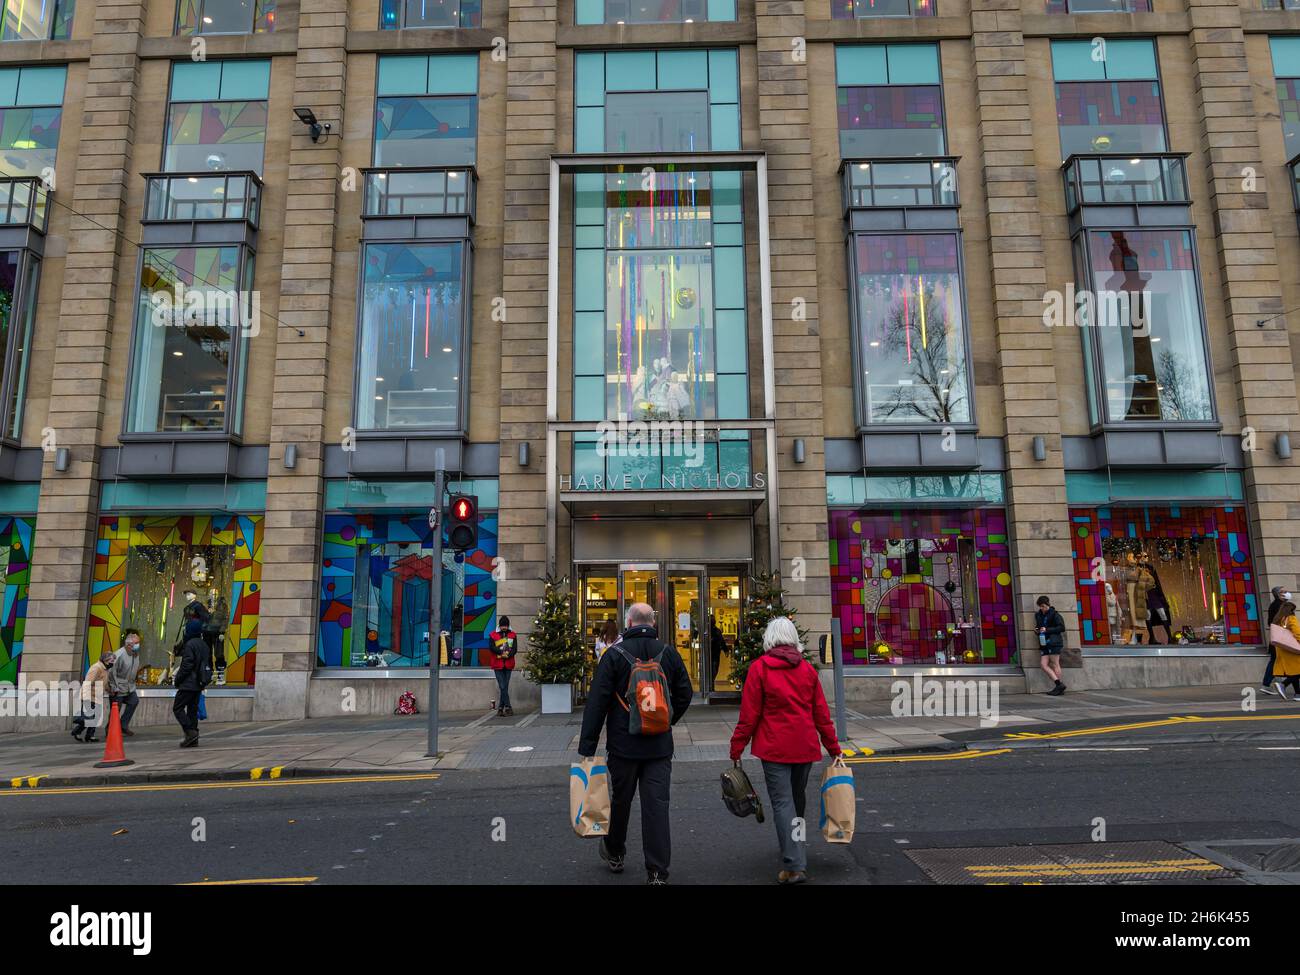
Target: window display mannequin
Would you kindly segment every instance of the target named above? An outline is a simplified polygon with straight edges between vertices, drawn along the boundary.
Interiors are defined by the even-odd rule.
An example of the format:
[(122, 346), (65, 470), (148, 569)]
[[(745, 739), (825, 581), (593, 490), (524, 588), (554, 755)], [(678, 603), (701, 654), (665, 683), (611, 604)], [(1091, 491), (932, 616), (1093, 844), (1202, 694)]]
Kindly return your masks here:
[(1153, 565), (1143, 566), (1151, 578), (1151, 584), (1146, 594), (1148, 643), (1156, 644), (1155, 627), (1163, 627), (1166, 635), (1166, 642), (1172, 644), (1174, 640), (1171, 625), (1171, 613), (1168, 601)]
[(1146, 606), (1146, 588), (1142, 583), (1143, 571), (1137, 562), (1136, 555), (1130, 552), (1123, 556), (1113, 567), (1115, 579), (1127, 596), (1128, 616), (1120, 621), (1123, 629), (1115, 643), (1118, 645), (1137, 644), (1141, 642), (1140, 629), (1145, 622)]
[(1106, 582), (1104, 586), (1105, 592), (1105, 604), (1111, 639), (1115, 640), (1120, 636), (1122, 629), (1122, 614), (1117, 595), (1111, 582)]

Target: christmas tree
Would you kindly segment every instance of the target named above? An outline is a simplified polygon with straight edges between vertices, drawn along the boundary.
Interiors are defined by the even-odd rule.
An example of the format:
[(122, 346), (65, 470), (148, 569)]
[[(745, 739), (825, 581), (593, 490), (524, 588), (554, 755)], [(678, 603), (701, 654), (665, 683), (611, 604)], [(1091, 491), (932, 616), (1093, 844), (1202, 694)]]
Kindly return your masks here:
[(548, 576), (529, 640), (530, 647), (525, 672), (528, 679), (539, 684), (574, 684), (583, 675), (586, 665), (586, 656), (575, 618), (567, 577), (558, 579)]
[[(751, 577), (740, 632), (737, 637), (732, 655), (733, 665), (730, 681), (738, 688), (743, 686), (744, 678), (750, 663), (764, 653), (763, 638), (768, 624), (773, 618), (785, 616), (794, 621), (800, 637), (800, 642), (806, 644), (807, 632), (798, 626), (795, 610), (784, 602), (785, 592), (776, 573), (768, 572)], [(804, 655), (811, 663), (813, 658), (805, 645)]]

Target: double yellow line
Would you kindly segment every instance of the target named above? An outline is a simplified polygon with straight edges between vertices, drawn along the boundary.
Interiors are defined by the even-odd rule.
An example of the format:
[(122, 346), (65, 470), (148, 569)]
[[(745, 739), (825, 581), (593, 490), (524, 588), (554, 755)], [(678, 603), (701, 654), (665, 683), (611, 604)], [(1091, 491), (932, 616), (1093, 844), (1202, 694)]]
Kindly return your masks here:
[(222, 789), (363, 783), (426, 781), (439, 779), (441, 772), (382, 775), (366, 775), (254, 779), (247, 781), (236, 780), (216, 782), (137, 784), (16, 789), (0, 789), (0, 796), (25, 795), (67, 795), (117, 793), (133, 793)]

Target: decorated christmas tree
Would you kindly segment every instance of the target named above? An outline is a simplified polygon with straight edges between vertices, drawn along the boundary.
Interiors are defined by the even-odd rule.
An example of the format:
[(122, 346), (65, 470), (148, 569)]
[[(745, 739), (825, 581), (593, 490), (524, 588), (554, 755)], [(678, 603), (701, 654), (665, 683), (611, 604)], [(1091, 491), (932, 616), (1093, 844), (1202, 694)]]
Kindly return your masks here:
[(749, 664), (764, 652), (763, 637), (768, 623), (774, 618), (784, 616), (794, 621), (799, 633), (801, 643), (805, 644), (804, 655), (810, 662), (814, 659), (807, 646), (807, 632), (798, 625), (795, 610), (783, 601), (786, 594), (776, 573), (768, 572), (751, 577), (740, 630), (735, 643), (731, 681), (738, 688), (742, 686)]
[(530, 648), (525, 672), (528, 679), (539, 684), (574, 684), (583, 675), (586, 664), (586, 656), (576, 621), (567, 577), (557, 579), (548, 575), (529, 639)]

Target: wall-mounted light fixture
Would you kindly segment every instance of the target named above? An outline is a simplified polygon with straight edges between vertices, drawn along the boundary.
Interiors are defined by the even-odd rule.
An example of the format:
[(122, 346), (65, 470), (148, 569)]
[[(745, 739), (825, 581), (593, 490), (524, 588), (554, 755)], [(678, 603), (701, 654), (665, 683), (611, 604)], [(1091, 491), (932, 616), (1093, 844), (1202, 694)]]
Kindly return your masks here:
[(1292, 455), (1289, 433), (1282, 432), (1277, 435), (1275, 442), (1275, 448), (1276, 456), (1280, 459), (1290, 459)]
[(284, 447), (283, 461), (285, 469), (293, 470), (296, 466), (298, 450), (296, 443), (289, 443)]
[(1033, 437), (1032, 444), (1033, 456), (1035, 461), (1041, 462), (1047, 460), (1047, 451), (1045, 439), (1041, 434)]
[(61, 472), (66, 472), (70, 466), (70, 450), (66, 447), (61, 447), (56, 449), (54, 466), (56, 471)]
[(330, 123), (321, 123), (315, 115), (312, 109), (305, 107), (295, 107), (293, 110), (296, 117), (303, 123), (309, 127), (313, 144), (320, 141), (330, 132)]
[(527, 441), (519, 443), (517, 451), (517, 459), (519, 467), (528, 467), (530, 459), (530, 445)]
[(798, 464), (803, 464), (806, 460), (806, 449), (805, 442), (802, 438), (793, 440), (793, 452), (794, 462)]

